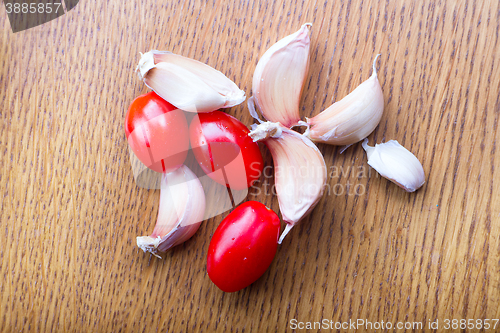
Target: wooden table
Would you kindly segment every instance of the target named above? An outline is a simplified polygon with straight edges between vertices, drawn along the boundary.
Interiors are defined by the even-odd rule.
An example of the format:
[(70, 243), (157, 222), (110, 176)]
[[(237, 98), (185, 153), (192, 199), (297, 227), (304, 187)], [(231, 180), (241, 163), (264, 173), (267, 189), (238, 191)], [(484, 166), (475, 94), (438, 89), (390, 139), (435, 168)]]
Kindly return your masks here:
[[(334, 326), (352, 321), (391, 322), (395, 332), (397, 322), (421, 322), (426, 328), (437, 319), (440, 332), (448, 319), (500, 319), (500, 134), (498, 130), (500, 113), (500, 3), (496, 1), (380, 1), (372, 0), (330, 1), (91, 1), (82, 1), (66, 15), (40, 26), (13, 35), (5, 11), (1, 9), (0, 66), (0, 180), (1, 192), (0, 233), (4, 240), (0, 250), (0, 326), (4, 331), (181, 332), (212, 331), (257, 332), (285, 331), (323, 320)], [(279, 39), (297, 30), (304, 22), (313, 22), (310, 71), (300, 104), (303, 117), (319, 113), (369, 77), (374, 56), (381, 52), (378, 68), (386, 105), (381, 123), (369, 138), (371, 143), (396, 139), (420, 159), (426, 172), (426, 185), (411, 195), (369, 170), (360, 143), (340, 154), (340, 147), (320, 145), (329, 169), (328, 185), (332, 188), (309, 217), (286, 237), (269, 269), (258, 282), (237, 293), (225, 294), (212, 284), (206, 273), (206, 255), (211, 236), (226, 213), (206, 221), (191, 240), (169, 252), (160, 260), (138, 250), (134, 237), (151, 233), (156, 220), (159, 191), (140, 188), (134, 183), (123, 126), (125, 112), (133, 99), (147, 90), (134, 72), (140, 53), (152, 49), (168, 50), (203, 61), (225, 73), (250, 95), (253, 71), (260, 56)], [(251, 192), (247, 199), (259, 200), (278, 212), (277, 197)], [(227, 110), (248, 125), (252, 123), (245, 104)], [(266, 165), (273, 165), (270, 153), (262, 146)]]

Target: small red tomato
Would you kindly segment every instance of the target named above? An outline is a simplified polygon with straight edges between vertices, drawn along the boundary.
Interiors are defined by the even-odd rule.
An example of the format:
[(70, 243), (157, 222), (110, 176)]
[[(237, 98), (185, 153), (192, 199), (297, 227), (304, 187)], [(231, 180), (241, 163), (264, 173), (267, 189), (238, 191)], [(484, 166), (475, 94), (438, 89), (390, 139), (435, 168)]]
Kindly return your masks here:
[(195, 156), (201, 167), (208, 176), (217, 182), (221, 184), (237, 190), (245, 189), (251, 186), (260, 176), (264, 165), (261, 153), (257, 144), (248, 136), (249, 130), (245, 125), (235, 118), (221, 111), (214, 111), (207, 113), (201, 113), (194, 117), (190, 125), (190, 139), (192, 148)]
[(214, 233), (209, 246), (207, 260), (207, 269), (209, 277), (215, 285), (225, 292), (233, 292), (243, 289), (257, 280), (269, 267), (275, 255), (280, 231), (280, 220), (275, 212), (267, 208), (264, 204), (254, 201), (249, 201), (240, 205), (223, 220)]
[(128, 142), (132, 150), (142, 163), (151, 169), (157, 172), (169, 172), (174, 170), (181, 166), (186, 158), (189, 147), (188, 127), (186, 118), (183, 112), (164, 100), (155, 93), (151, 92), (135, 98), (130, 106), (125, 119), (125, 131)]

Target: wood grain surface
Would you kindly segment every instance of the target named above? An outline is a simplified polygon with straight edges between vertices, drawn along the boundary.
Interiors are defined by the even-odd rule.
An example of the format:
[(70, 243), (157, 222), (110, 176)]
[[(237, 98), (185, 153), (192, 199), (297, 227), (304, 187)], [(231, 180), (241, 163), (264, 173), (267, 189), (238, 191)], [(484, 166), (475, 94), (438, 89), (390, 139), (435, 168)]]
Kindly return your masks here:
[[(0, 9), (0, 236), (0, 328), (6, 332), (276, 332), (292, 331), (292, 320), (345, 322), (362, 319), (374, 322), (423, 322), (439, 320), (441, 332), (446, 319), (500, 319), (500, 169), (499, 125), (500, 110), (500, 2), (492, 0), (476, 1), (413, 0), (287, 1), (81, 1), (74, 10), (48, 23), (13, 35), (4, 9)], [(310, 70), (301, 102), (302, 117), (315, 115), (350, 92), (370, 75), (374, 55), (381, 53), (377, 66), (386, 104), (381, 123), (369, 138), (371, 144), (396, 139), (419, 158), (426, 173), (426, 185), (411, 195), (371, 171), (360, 143), (340, 154), (340, 147), (320, 145), (329, 169), (329, 190), (312, 213), (286, 237), (268, 271), (254, 284), (239, 292), (226, 294), (212, 284), (206, 273), (206, 255), (211, 236), (226, 213), (205, 221), (192, 239), (170, 251), (160, 260), (137, 249), (134, 237), (151, 233), (156, 219), (160, 191), (139, 188), (134, 181), (123, 126), (125, 113), (132, 99), (147, 90), (134, 72), (140, 53), (151, 49), (168, 50), (205, 62), (226, 74), (250, 95), (253, 71), (260, 56), (277, 40), (297, 30), (304, 22), (312, 22)], [(272, 179), (261, 177), (260, 192), (252, 188), (247, 199), (259, 200), (278, 212), (278, 201), (271, 191)], [(249, 126), (252, 122), (245, 104), (226, 110)], [(269, 152), (262, 146), (266, 165), (273, 165)], [(394, 329), (378, 331), (419, 331), (419, 329)], [(500, 332), (499, 324), (486, 332)]]

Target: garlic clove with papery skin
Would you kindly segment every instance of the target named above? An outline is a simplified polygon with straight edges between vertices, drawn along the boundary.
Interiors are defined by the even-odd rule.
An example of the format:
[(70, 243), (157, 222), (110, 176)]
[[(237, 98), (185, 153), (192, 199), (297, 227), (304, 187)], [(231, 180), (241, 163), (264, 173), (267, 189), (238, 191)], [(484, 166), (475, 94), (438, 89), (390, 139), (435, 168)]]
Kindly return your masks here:
[(312, 141), (335, 145), (349, 145), (357, 142), (365, 138), (372, 133), (379, 123), (383, 114), (384, 104), (384, 99), (382, 90), (378, 79), (375, 65), (378, 55), (373, 62), (373, 72), (369, 79), (360, 84), (355, 90), (314, 117), (307, 119), (308, 128), (304, 134), (312, 140)]
[(365, 139), (362, 145), (367, 154), (368, 160), (368, 164), (378, 172), (382, 176), (393, 182), (408, 192), (413, 192), (420, 188), (425, 182), (425, 175), (422, 165), (414, 155), (395, 140), (391, 140), (385, 143), (377, 144), (373, 147), (368, 145), (368, 139)]
[(255, 141), (263, 141), (271, 152), (273, 158), (274, 168), (275, 185), (281, 214), (287, 225), (278, 242), (280, 244), (289, 231), (306, 216), (310, 213), (320, 200), (323, 194), (326, 183), (327, 170), (323, 156), (314, 143), (304, 136), (277, 123), (267, 122), (257, 125), (253, 125), (249, 135)]
[(161, 258), (158, 253), (164, 252), (173, 247), (184, 242), (193, 236), (198, 229), (203, 219), (205, 211), (205, 194), (201, 184), (198, 178), (187, 166), (184, 165), (172, 172), (162, 174), (161, 184), (160, 201), (157, 222), (152, 234), (148, 236), (137, 237), (137, 246), (145, 252), (149, 252), (157, 257)]
[(253, 98), (256, 106), (266, 120), (273, 122), (279, 122), (284, 126), (289, 128), (297, 124), (300, 120), (299, 109), (299, 105), (301, 94), (309, 68), (309, 53), (310, 43), (309, 28), (313, 25), (310, 23), (306, 23), (296, 32), (280, 40), (269, 48), (260, 59), (255, 70), (252, 83)]
[(219, 71), (201, 62), (166, 51), (152, 50), (142, 55), (136, 70), (146, 85), (164, 99), (178, 108), (190, 112), (210, 112), (218, 109), (231, 107), (242, 103), (246, 97), (244, 91), (240, 90), (236, 84)]

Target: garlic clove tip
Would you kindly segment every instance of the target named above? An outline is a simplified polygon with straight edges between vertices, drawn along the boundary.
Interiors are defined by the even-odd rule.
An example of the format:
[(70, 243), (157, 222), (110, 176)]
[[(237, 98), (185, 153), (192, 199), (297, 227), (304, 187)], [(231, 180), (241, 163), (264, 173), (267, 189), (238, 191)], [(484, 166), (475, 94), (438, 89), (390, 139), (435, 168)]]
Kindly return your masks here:
[(281, 244), (283, 240), (293, 227), (293, 225), (287, 223), (284, 230), (280, 236), (279, 241), (278, 239), (278, 244)]

